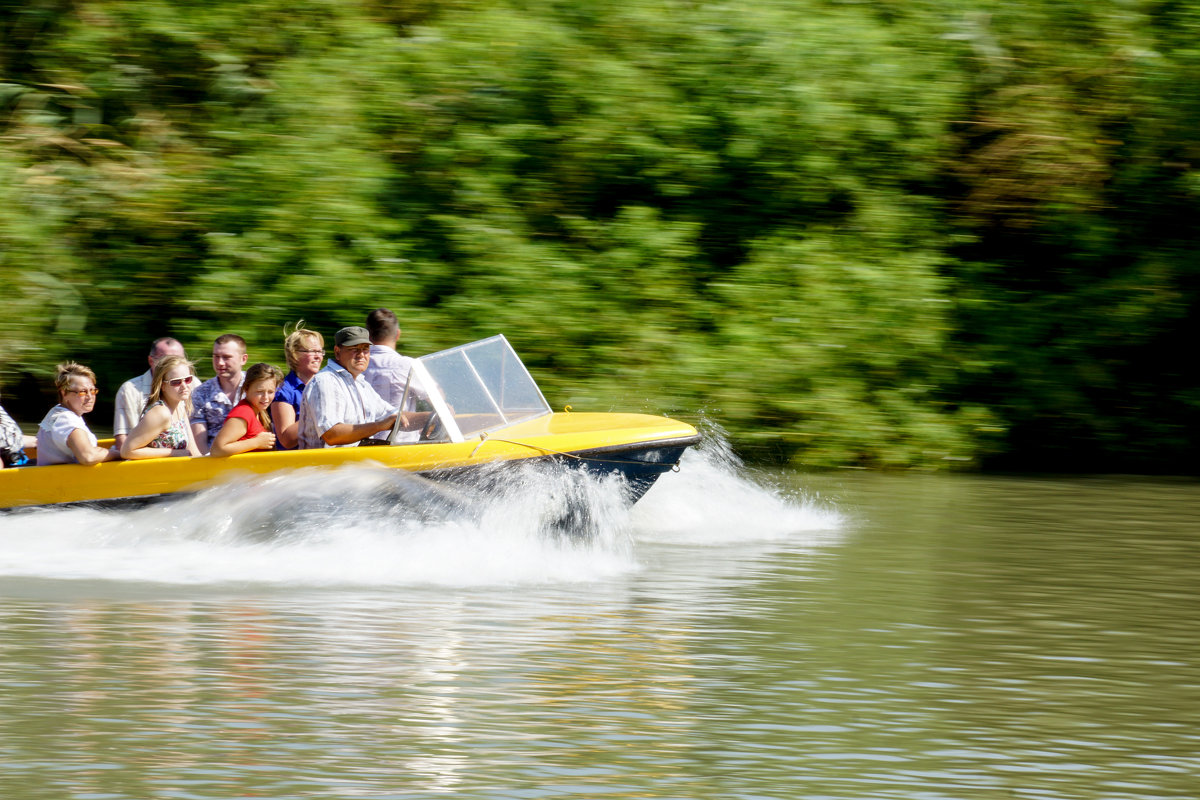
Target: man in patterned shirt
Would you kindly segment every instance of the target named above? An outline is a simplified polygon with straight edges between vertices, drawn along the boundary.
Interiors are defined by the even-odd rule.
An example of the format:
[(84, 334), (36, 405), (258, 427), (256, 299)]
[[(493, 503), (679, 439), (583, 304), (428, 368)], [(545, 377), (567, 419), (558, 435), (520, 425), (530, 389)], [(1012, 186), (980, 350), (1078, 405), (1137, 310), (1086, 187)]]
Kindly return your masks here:
[(335, 336), (334, 356), (305, 386), (299, 414), (299, 449), (351, 446), (393, 426), (397, 409), (382, 399), (363, 376), (370, 361), (370, 338), (367, 330), (359, 325), (340, 329)]
[(190, 420), (196, 443), (204, 454), (208, 454), (213, 440), (223, 425), (226, 417), (234, 405), (241, 399), (244, 377), (243, 369), (248, 359), (246, 341), (236, 334), (224, 334), (215, 340), (212, 353), (212, 361), (216, 375), (199, 386), (192, 394), (193, 410)]

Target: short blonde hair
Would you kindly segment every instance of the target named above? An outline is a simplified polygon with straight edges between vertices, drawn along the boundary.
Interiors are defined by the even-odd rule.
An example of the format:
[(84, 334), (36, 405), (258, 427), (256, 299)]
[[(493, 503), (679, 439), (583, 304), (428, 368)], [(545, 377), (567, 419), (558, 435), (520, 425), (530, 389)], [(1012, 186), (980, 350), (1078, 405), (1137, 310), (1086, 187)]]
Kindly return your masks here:
[(286, 334), (284, 344), (285, 358), (289, 367), (295, 370), (300, 350), (305, 349), (306, 340), (315, 339), (320, 349), (324, 350), (324, 339), (320, 333), (303, 327), (305, 323), (304, 320), (299, 320), (289, 333), (285, 327)]
[(96, 376), (90, 368), (72, 361), (60, 363), (56, 366), (55, 385), (61, 399), (68, 388), (72, 377), (88, 378), (94, 386), (96, 382)]

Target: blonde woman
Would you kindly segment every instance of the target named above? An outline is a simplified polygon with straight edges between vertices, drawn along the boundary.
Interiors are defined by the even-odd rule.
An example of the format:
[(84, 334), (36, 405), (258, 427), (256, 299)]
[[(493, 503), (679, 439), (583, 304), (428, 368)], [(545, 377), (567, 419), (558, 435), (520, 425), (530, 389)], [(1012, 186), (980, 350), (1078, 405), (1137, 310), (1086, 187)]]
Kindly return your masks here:
[(154, 365), (150, 394), (140, 420), (126, 438), (119, 451), (124, 459), (201, 456), (201, 452), (197, 445), (188, 420), (192, 410), (191, 395), (196, 379), (192, 370), (192, 363), (182, 356), (169, 354)]
[(118, 458), (115, 449), (99, 448), (97, 438), (84, 423), (83, 416), (94, 409), (97, 391), (94, 372), (87, 367), (73, 362), (65, 362), (57, 366), (55, 383), (59, 396), (59, 404), (53, 407), (40, 424), (37, 435), (38, 466), (71, 463), (91, 465)]
[(298, 415), (303, 392), (306, 385), (321, 368), (325, 355), (323, 338), (320, 333), (304, 328), (304, 321), (300, 320), (293, 331), (286, 336), (284, 343), (285, 355), (290, 371), (279, 388), (270, 410), (277, 441), (277, 449), (296, 449), (299, 437)]
[(284, 378), (282, 372), (272, 364), (256, 363), (247, 370), (244, 385), (244, 398), (231, 409), (213, 442), (210, 454), (214, 456), (227, 456), (254, 450), (274, 450), (276, 441), (268, 411)]

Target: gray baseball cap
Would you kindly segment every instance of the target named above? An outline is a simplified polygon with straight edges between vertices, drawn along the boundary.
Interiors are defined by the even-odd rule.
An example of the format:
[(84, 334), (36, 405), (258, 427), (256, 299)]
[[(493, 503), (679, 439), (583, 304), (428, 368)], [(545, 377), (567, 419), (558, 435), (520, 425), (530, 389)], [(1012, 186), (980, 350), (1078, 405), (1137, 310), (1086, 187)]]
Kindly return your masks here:
[(354, 346), (364, 344), (370, 344), (371, 342), (367, 329), (360, 326), (351, 326), (340, 329), (335, 335), (335, 346)]

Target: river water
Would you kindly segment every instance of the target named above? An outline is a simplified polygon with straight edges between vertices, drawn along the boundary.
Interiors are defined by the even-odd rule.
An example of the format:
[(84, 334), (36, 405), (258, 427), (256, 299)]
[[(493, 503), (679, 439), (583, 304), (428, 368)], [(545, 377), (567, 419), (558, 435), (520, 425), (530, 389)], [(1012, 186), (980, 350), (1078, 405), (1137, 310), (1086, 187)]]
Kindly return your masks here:
[(1192, 798), (1200, 797), (1200, 599), (1200, 484), (1190, 480), (993, 478), (925, 475), (750, 473), (711, 440), (627, 513), (608, 483), (584, 487), (596, 524), (586, 537), (546, 533), (544, 522), (569, 492), (550, 475), (533, 475), (505, 497), (464, 512), (436, 504), (391, 505), (344, 499), (346, 485), (371, 487), (370, 475), (291, 476), (139, 511), (51, 511), (0, 517), (0, 798), (96, 800), (112, 798), (747, 798), (1059, 799)]

